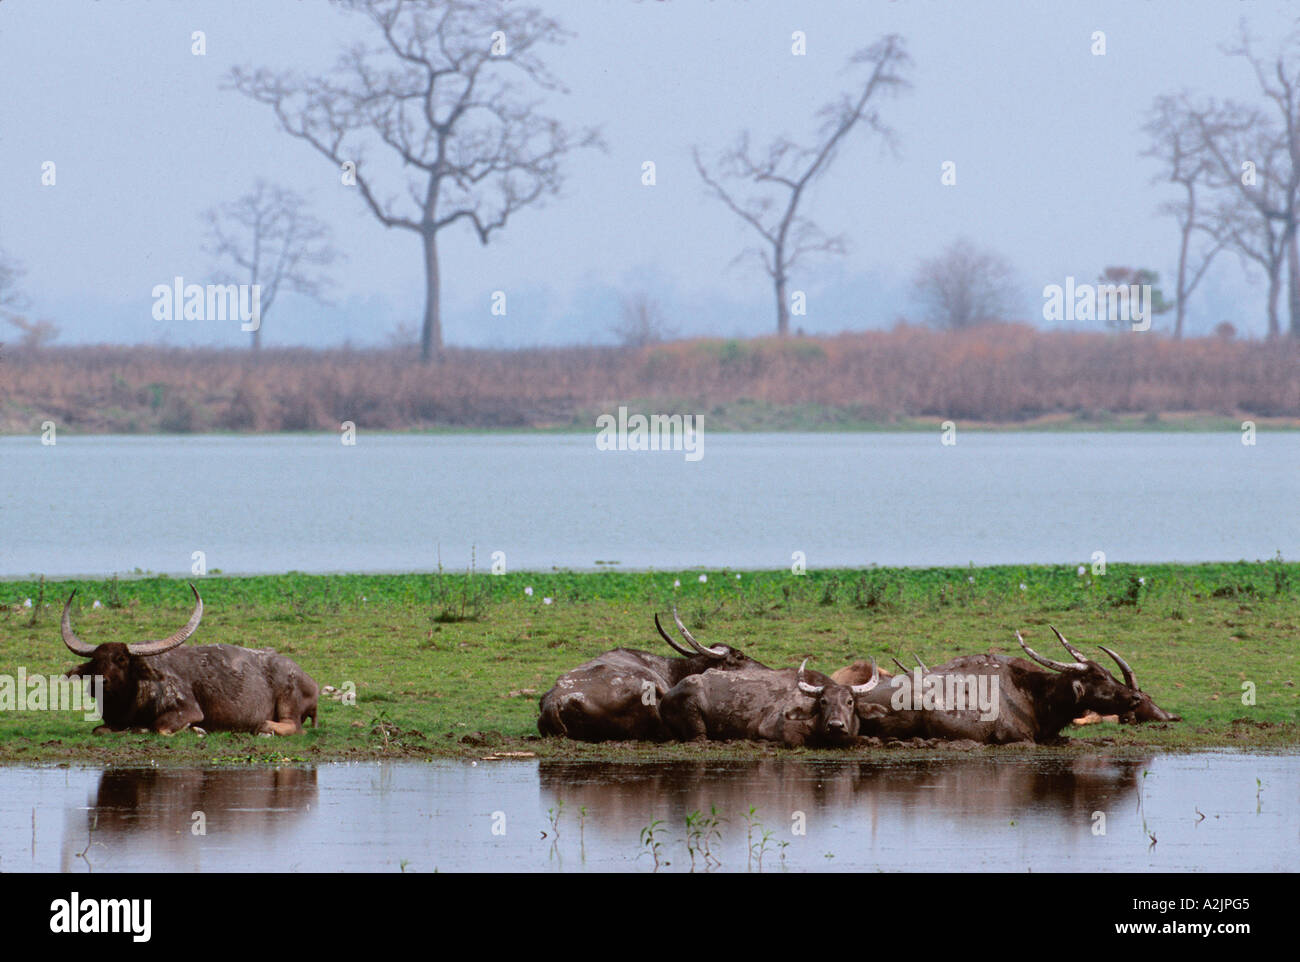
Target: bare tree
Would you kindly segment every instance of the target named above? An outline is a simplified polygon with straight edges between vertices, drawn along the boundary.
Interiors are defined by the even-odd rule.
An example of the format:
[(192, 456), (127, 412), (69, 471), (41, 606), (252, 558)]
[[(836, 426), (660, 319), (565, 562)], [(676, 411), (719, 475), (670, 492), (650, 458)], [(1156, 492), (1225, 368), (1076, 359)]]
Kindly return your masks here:
[[(802, 147), (784, 136), (772, 142), (763, 155), (752, 154), (749, 133), (742, 133), (734, 146), (718, 156), (712, 173), (701, 159), (698, 149), (692, 151), (700, 178), (729, 209), (756, 230), (766, 243), (765, 247), (748, 249), (740, 255), (757, 254), (774, 285), (778, 334), (784, 336), (789, 333), (789, 308), (786, 292), (791, 270), (806, 255), (819, 252), (843, 253), (844, 238), (827, 236), (814, 222), (799, 213), (799, 206), (811, 184), (828, 169), (838, 146), (856, 125), (863, 123), (892, 143), (892, 131), (883, 123), (874, 103), (882, 96), (910, 86), (901, 74), (912, 63), (901, 38), (890, 34), (873, 45), (857, 52), (850, 60), (850, 66), (867, 65), (870, 69), (862, 88), (824, 106), (817, 114), (823, 121), (815, 147)], [(737, 188), (723, 187), (723, 181), (737, 181)]]
[(1225, 156), (1249, 158), (1254, 168), (1251, 201), (1244, 201), (1234, 187), (1241, 171), (1222, 172), (1221, 185), (1228, 188), (1219, 203), (1208, 215), (1207, 229), (1237, 255), (1245, 267), (1257, 266), (1263, 269), (1267, 285), (1267, 337), (1275, 340), (1281, 333), (1279, 304), (1283, 273), (1288, 251), (1284, 227), (1275, 219), (1265, 214), (1267, 210), (1280, 209), (1285, 185), (1277, 179), (1279, 173), (1287, 170), (1285, 142), (1255, 116), (1246, 116), (1244, 122), (1239, 116), (1234, 132), (1241, 140), (1225, 150)]
[[(1289, 322), (1291, 337), (1300, 338), (1300, 254), (1297, 250), (1297, 227), (1300, 222), (1300, 34), (1294, 33), (1284, 40), (1276, 57), (1267, 59), (1256, 54), (1243, 20), (1239, 42), (1224, 51), (1231, 56), (1244, 58), (1252, 69), (1266, 102), (1263, 110), (1226, 100), (1220, 109), (1210, 109), (1196, 115), (1202, 150), (1214, 160), (1221, 187), (1231, 187), (1242, 201), (1277, 227), (1275, 242), (1281, 246), (1287, 261)], [(1259, 160), (1241, 154), (1252, 147), (1268, 158), (1266, 171)], [(1248, 176), (1247, 165), (1255, 167), (1255, 176)], [(1259, 231), (1257, 227), (1255, 246), (1259, 248)], [(1273, 231), (1263, 230), (1264, 240)], [(1254, 145), (1242, 141), (1253, 137)]]
[[(1181, 197), (1160, 205), (1159, 211), (1174, 217), (1180, 230), (1180, 244), (1176, 278), (1174, 337), (1180, 339), (1184, 331), (1187, 301), (1226, 242), (1224, 237), (1210, 229), (1205, 211), (1201, 208), (1198, 190), (1205, 188), (1212, 173), (1212, 160), (1201, 147), (1198, 126), (1204, 111), (1193, 107), (1186, 93), (1157, 97), (1144, 128), (1150, 139), (1150, 144), (1143, 154), (1161, 160), (1165, 169), (1155, 178), (1155, 182), (1168, 182), (1179, 186)], [(1193, 252), (1193, 240), (1203, 234), (1209, 236), (1201, 249)]]
[(203, 216), (208, 226), (207, 252), (235, 266), (241, 272), (238, 276), (226, 274), (219, 279), (260, 286), (258, 325), (253, 330), (252, 349), (259, 349), (263, 324), (281, 289), (290, 290), (321, 301), (332, 282), (321, 269), (329, 266), (340, 256), (330, 243), (330, 228), (305, 211), (305, 202), (297, 193), (259, 180), (251, 191), (233, 202), (207, 211)]
[(25, 348), (39, 348), (56, 339), (59, 334), (59, 328), (49, 320), (32, 321), (19, 312), (27, 308), (28, 300), (20, 290), (19, 283), (25, 272), (21, 265), (0, 251), (0, 315), (12, 326), (22, 332), (19, 343)]
[[(359, 42), (344, 53), (330, 77), (301, 79), (289, 74), (237, 68), (230, 75), (231, 86), (272, 107), (282, 128), (343, 169), (345, 183), (352, 179), (369, 209), (385, 227), (412, 231), (422, 239), (427, 294), (420, 350), (426, 361), (442, 349), (438, 234), (461, 221), (471, 227), (483, 245), (519, 210), (538, 203), (561, 187), (560, 159), (572, 149), (600, 144), (595, 130), (573, 134), (523, 99), (516, 80), (546, 91), (564, 90), (537, 55), (538, 48), (562, 43), (568, 34), (543, 11), (498, 0), (351, 0), (340, 5), (367, 18), (377, 35), (372, 46)], [(376, 140), (400, 158), (410, 203), (400, 207), (395, 197), (380, 194), (378, 171), (364, 161), (365, 148)]]
[(914, 277), (914, 295), (925, 311), (927, 320), (939, 327), (956, 330), (991, 321), (1006, 320), (1020, 308), (1020, 295), (1013, 268), (1007, 260), (995, 252), (977, 248), (969, 239), (959, 238), (936, 257), (922, 262)]
[(666, 324), (659, 303), (642, 290), (623, 298), (621, 320), (610, 328), (623, 346), (640, 347), (664, 341), (677, 333), (676, 329)]
[(12, 313), (25, 308), (26, 300), (19, 288), (19, 282), (25, 272), (19, 264), (6, 256), (4, 252), (0, 250), (0, 312)]

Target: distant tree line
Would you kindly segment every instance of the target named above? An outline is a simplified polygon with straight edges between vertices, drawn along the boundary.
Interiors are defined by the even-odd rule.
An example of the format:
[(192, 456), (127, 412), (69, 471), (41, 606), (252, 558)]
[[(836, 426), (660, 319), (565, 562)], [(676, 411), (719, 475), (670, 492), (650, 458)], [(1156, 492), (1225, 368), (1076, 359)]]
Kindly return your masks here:
[(1292, 338), (1300, 338), (1300, 257), (1297, 252), (1297, 224), (1300, 219), (1300, 34), (1292, 33), (1265, 56), (1242, 22), (1237, 40), (1223, 48), (1224, 55), (1242, 62), (1251, 71), (1259, 93), (1249, 101), (1201, 96), (1185, 90), (1155, 98), (1144, 128), (1149, 142), (1143, 154), (1160, 160), (1163, 168), (1158, 180), (1175, 187), (1174, 196), (1159, 209), (1174, 219), (1179, 230), (1179, 251), (1174, 286), (1175, 338), (1183, 334), (1187, 302), (1213, 260), (1222, 252), (1233, 252), (1245, 267), (1265, 276), (1268, 338), (1280, 337), (1283, 328), (1280, 301), (1285, 270), (1287, 331)]
[[(485, 246), (521, 211), (558, 194), (564, 184), (563, 161), (574, 151), (605, 148), (598, 128), (571, 129), (545, 113), (537, 95), (566, 92), (542, 57), (572, 35), (541, 9), (498, 0), (331, 0), (361, 22), (362, 32), (326, 75), (311, 77), (263, 68), (235, 67), (226, 85), (271, 109), (280, 128), (334, 166), (341, 180), (380, 223), (418, 237), (423, 257), (425, 304), (419, 336), (421, 358), (428, 362), (443, 355), (441, 236), (463, 225)], [(1146, 118), (1147, 155), (1161, 162), (1159, 181), (1175, 189), (1159, 209), (1178, 224), (1179, 248), (1172, 302), (1156, 297), (1156, 312), (1174, 310), (1174, 337), (1184, 334), (1187, 302), (1218, 255), (1228, 250), (1267, 279), (1268, 337), (1282, 334), (1280, 298), (1285, 270), (1287, 331), (1300, 338), (1300, 264), (1296, 236), (1300, 210), (1300, 44), (1293, 34), (1270, 56), (1259, 54), (1243, 23), (1240, 39), (1223, 51), (1252, 69), (1260, 95), (1251, 103), (1195, 96), (1187, 91), (1157, 97)], [(856, 52), (847, 63), (854, 83), (817, 112), (818, 132), (802, 141), (782, 136), (759, 148), (744, 130), (729, 147), (707, 160), (697, 145), (691, 152), (703, 187), (758, 235), (759, 243), (740, 253), (758, 257), (772, 285), (778, 335), (790, 334), (792, 273), (812, 255), (843, 253), (847, 239), (828, 235), (805, 213), (807, 199), (856, 129), (864, 129), (892, 148), (895, 136), (882, 111), (885, 99), (909, 88), (910, 57), (902, 38), (891, 34)], [(207, 251), (222, 263), (223, 278), (260, 286), (263, 318), (283, 289), (324, 300), (330, 284), (327, 270), (339, 257), (325, 224), (308, 214), (304, 197), (259, 180), (248, 195), (206, 212)], [(912, 288), (929, 321), (951, 329), (1007, 318), (1020, 307), (1014, 272), (1005, 258), (962, 237), (917, 269)], [(626, 344), (650, 344), (668, 334), (660, 306), (646, 293), (628, 295), (614, 333)], [(19, 316), (21, 267), (0, 255), (0, 312), (34, 344), (50, 339), (54, 328)], [(1153, 271), (1110, 267), (1101, 278), (1156, 282)], [(260, 317), (251, 346), (261, 344)]]

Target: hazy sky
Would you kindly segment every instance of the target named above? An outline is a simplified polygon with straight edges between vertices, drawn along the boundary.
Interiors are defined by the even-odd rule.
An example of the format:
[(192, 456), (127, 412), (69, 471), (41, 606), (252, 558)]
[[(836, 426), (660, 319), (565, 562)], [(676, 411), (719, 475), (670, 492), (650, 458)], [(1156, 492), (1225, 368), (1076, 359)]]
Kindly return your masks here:
[[(742, 223), (707, 195), (689, 160), (692, 143), (711, 153), (748, 126), (757, 141), (814, 131), (813, 110), (855, 81), (843, 69), (849, 54), (891, 31), (903, 35), (914, 62), (913, 89), (882, 107), (900, 143), (893, 157), (863, 128), (855, 132), (805, 207), (828, 232), (848, 234), (849, 254), (808, 264), (790, 285), (809, 292), (808, 316), (793, 321), (812, 333), (889, 326), (901, 315), (917, 317), (909, 282), (918, 262), (962, 234), (1009, 257), (1025, 284), (1025, 319), (1041, 319), (1043, 285), (1094, 279), (1106, 265), (1149, 266), (1172, 279), (1178, 240), (1175, 224), (1156, 210), (1169, 189), (1150, 185), (1155, 163), (1141, 158), (1143, 116), (1155, 95), (1184, 87), (1221, 96), (1258, 97), (1248, 65), (1219, 52), (1244, 14), (1257, 37), (1279, 39), (1294, 27), (1299, 9), (1293, 3), (1171, 0), (1069, 3), (932, 0), (817, 2), (566, 0), (539, 4), (578, 35), (548, 58), (572, 93), (550, 100), (548, 110), (574, 125), (599, 124), (610, 150), (571, 156), (563, 195), (518, 217), (485, 249), (467, 227), (442, 234), (445, 340), (460, 345), (507, 346), (608, 340), (620, 296), (641, 289), (656, 295), (682, 334), (762, 335), (775, 329), (770, 287), (756, 261), (728, 265), (750, 239)], [(323, 71), (351, 36), (369, 36), (366, 21), (316, 0), (236, 0), (217, 4), (157, 0), (4, 0), (0, 7), (0, 247), (24, 264), (32, 313), (61, 325), (63, 342), (102, 341), (239, 344), (246, 338), (232, 323), (153, 320), (151, 289), (177, 276), (207, 284), (215, 264), (202, 250), (201, 210), (237, 197), (261, 176), (307, 194), (315, 214), (330, 223), (348, 260), (336, 268), (337, 305), (327, 308), (287, 296), (267, 318), (264, 344), (384, 343), (397, 324), (419, 325), (425, 282), (417, 235), (380, 226), (330, 163), (277, 129), (269, 109), (220, 86), (232, 65)], [(1189, 330), (1204, 333), (1224, 318), (1257, 335), (1264, 328), (1262, 278), (1246, 276), (1234, 256), (1224, 256), (1189, 303)], [(507, 291), (508, 316), (490, 314), (491, 291)], [(940, 166), (956, 161), (958, 185), (940, 184)], [(795, 29), (807, 33), (807, 56), (790, 54)], [(641, 186), (644, 160), (657, 164), (657, 186)], [(1091, 34), (1106, 31), (1107, 55), (1091, 55)], [(44, 161), (57, 163), (57, 185), (41, 186)], [(194, 30), (206, 32), (207, 55), (190, 53)]]

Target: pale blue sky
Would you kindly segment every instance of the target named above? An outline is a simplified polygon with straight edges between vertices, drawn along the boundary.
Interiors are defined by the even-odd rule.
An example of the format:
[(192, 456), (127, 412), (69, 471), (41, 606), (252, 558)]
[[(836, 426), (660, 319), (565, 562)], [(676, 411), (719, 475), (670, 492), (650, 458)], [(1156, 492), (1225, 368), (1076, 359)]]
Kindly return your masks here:
[[(1218, 52), (1244, 14), (1258, 37), (1282, 38), (1297, 22), (1294, 3), (1160, 0), (1080, 3), (826, 0), (815, 3), (567, 1), (540, 4), (579, 35), (549, 58), (572, 91), (549, 108), (569, 123), (601, 125), (610, 151), (572, 156), (564, 195), (521, 215), (485, 249), (466, 228), (442, 235), (445, 334), (448, 344), (502, 346), (606, 341), (620, 294), (643, 287), (658, 297), (681, 334), (762, 335), (775, 327), (768, 280), (753, 261), (727, 267), (749, 238), (740, 222), (707, 196), (690, 163), (691, 144), (715, 151), (748, 126), (757, 140), (813, 130), (812, 110), (844, 88), (846, 57), (889, 31), (903, 34), (914, 61), (913, 90), (883, 107), (901, 145), (894, 158), (863, 130), (853, 135), (806, 207), (829, 232), (849, 235), (849, 254), (808, 264), (791, 285), (809, 292), (809, 315), (794, 321), (812, 333), (889, 326), (900, 315), (917, 316), (908, 285), (917, 263), (963, 233), (1009, 257), (1025, 283), (1025, 319), (1040, 317), (1042, 285), (1092, 279), (1107, 265), (1147, 266), (1173, 277), (1177, 229), (1155, 210), (1167, 191), (1149, 185), (1155, 166), (1140, 157), (1142, 116), (1154, 96), (1186, 87), (1223, 96), (1256, 97), (1249, 67)], [(315, 214), (331, 224), (348, 259), (334, 271), (340, 302), (324, 309), (286, 296), (266, 321), (265, 344), (382, 343), (398, 323), (418, 324), (424, 294), (419, 239), (381, 226), (329, 163), (276, 128), (269, 109), (219, 85), (234, 64), (313, 71), (331, 65), (341, 44), (365, 25), (320, 0), (239, 0), (218, 4), (73, 0), (5, 0), (0, 9), (0, 246), (23, 263), (34, 315), (60, 324), (64, 342), (100, 341), (241, 344), (236, 324), (153, 320), (151, 289), (178, 274), (197, 284), (212, 279), (198, 214), (268, 178), (308, 195)], [(1224, 318), (1257, 335), (1264, 330), (1262, 280), (1248, 280), (1234, 257), (1223, 257), (1189, 304), (1189, 331), (1202, 334)], [(498, 288), (508, 292), (509, 316), (492, 317), (489, 297)], [(956, 161), (958, 186), (940, 185), (940, 164)], [(808, 56), (789, 53), (793, 30), (808, 34)], [(41, 163), (57, 162), (58, 185), (41, 186)], [(207, 32), (207, 56), (190, 54), (193, 30)], [(1090, 54), (1092, 31), (1106, 31), (1108, 54)], [(644, 160), (657, 163), (657, 186), (639, 183)]]

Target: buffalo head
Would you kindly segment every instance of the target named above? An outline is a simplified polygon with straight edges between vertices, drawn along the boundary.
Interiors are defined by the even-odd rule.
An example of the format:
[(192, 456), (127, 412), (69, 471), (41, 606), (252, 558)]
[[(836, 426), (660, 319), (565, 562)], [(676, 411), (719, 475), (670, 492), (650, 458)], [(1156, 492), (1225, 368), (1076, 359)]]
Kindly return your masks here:
[(199, 626), (203, 610), (203, 604), (196, 587), (190, 585), (195, 598), (195, 606), (188, 623), (167, 638), (126, 644), (117, 642), (109, 642), (94, 646), (81, 641), (72, 630), (70, 612), (75, 590), (69, 597), (62, 612), (61, 633), (64, 644), (74, 653), (92, 660), (67, 671), (65, 676), (89, 679), (96, 676), (103, 677), (106, 697), (111, 701), (115, 693), (124, 691), (131, 677), (133, 658), (155, 656), (171, 650), (183, 644)]
[(1101, 714), (1122, 714), (1137, 710), (1146, 698), (1137, 687), (1132, 670), (1124, 660), (1109, 648), (1098, 646), (1120, 666), (1125, 678), (1124, 683), (1113, 677), (1108, 670), (1096, 662), (1087, 658), (1082, 652), (1070, 644), (1060, 632), (1053, 627), (1053, 631), (1075, 661), (1068, 663), (1054, 661), (1039, 654), (1028, 646), (1017, 630), (1016, 637), (1023, 650), (1038, 664), (1061, 673), (1069, 679), (1075, 703), (1079, 710), (1090, 709)]
[(809, 680), (806, 668), (808, 658), (803, 660), (798, 672), (798, 686), (801, 692), (817, 700), (814, 716), (814, 732), (819, 738), (834, 741), (848, 739), (857, 735), (859, 728), (859, 716), (855, 706), (855, 696), (865, 694), (875, 688), (880, 683), (880, 673), (875, 661), (871, 659), (871, 677), (862, 684), (842, 685), (827, 677), (821, 684), (815, 684)]
[(762, 667), (759, 663), (739, 650), (725, 645), (719, 645), (708, 647), (701, 645), (691, 634), (680, 618), (674, 604), (672, 610), (673, 618), (679, 631), (694, 651), (689, 650), (678, 643), (667, 633), (660, 623), (658, 613), (654, 617), (655, 625), (663, 640), (675, 651), (689, 659), (702, 657), (708, 660), (708, 667), (726, 670), (736, 670), (751, 667)]

